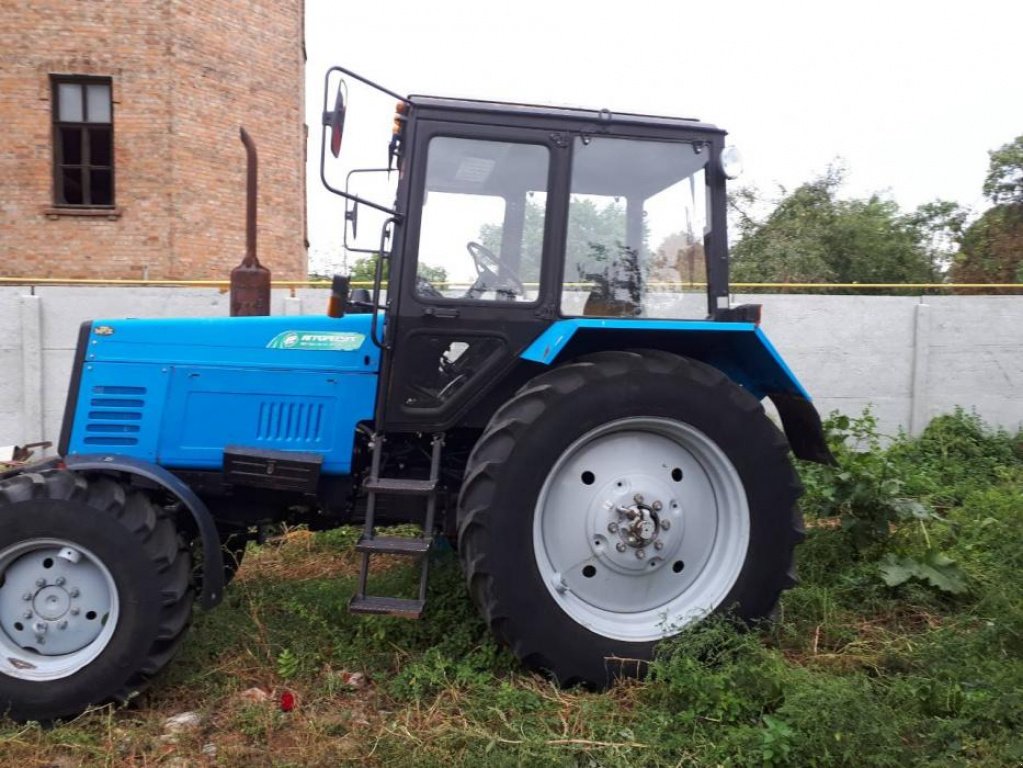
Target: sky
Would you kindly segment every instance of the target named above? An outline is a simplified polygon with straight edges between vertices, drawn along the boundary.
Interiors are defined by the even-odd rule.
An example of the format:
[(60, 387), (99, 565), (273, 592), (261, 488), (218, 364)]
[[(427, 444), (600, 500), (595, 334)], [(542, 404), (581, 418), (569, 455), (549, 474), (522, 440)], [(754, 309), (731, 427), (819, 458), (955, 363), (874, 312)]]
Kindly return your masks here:
[[(325, 271), (340, 268), (343, 200), (325, 191), (318, 179), (324, 71), (332, 64), (342, 65), (399, 92), (539, 103), (693, 117), (723, 127), (742, 152), (745, 170), (739, 184), (756, 186), (770, 198), (822, 173), (833, 162), (847, 168), (846, 196), (886, 195), (907, 211), (936, 198), (953, 200), (979, 211), (986, 207), (981, 192), (989, 152), (1023, 133), (1023, 91), (1018, 37), (1023, 25), (1023, 1), (819, 0), (815, 2), (640, 0), (619, 3), (519, 0), (515, 2), (306, 0), (307, 120), (309, 127), (308, 207), (311, 269)], [(342, 184), (348, 169), (384, 165), (394, 102), (351, 82), (342, 160), (328, 162), (328, 177)], [(379, 230), (379, 224), (366, 215), (360, 233)]]

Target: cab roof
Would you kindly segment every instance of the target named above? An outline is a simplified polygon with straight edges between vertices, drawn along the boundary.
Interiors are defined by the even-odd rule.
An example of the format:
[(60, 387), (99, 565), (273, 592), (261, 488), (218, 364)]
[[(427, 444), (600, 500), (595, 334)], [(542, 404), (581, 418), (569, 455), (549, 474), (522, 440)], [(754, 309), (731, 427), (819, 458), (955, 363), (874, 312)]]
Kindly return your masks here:
[(682, 129), (697, 132), (725, 133), (722, 129), (694, 118), (649, 115), (624, 112), (618, 113), (605, 109), (596, 110), (580, 108), (470, 99), (461, 99), (413, 94), (407, 98), (413, 108), (424, 113), (420, 117), (429, 117), (428, 112), (435, 110), (450, 116), (451, 112), (482, 115), (499, 115), (516, 120), (534, 118), (615, 125), (630, 125)]

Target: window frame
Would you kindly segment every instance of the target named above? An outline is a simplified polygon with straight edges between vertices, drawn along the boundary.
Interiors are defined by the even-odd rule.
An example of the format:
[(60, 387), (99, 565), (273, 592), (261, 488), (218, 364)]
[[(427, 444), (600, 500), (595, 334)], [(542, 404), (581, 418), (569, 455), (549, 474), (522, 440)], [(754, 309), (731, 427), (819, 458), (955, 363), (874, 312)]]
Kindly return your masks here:
[[(551, 208), (557, 169), (555, 150), (549, 136), (530, 130), (525, 133), (517, 127), (501, 126), (452, 125), (436, 126), (424, 132), (416, 151), (425, 151), (429, 160), (429, 145), (435, 139), (442, 138), (536, 146), (547, 151), (547, 170), (544, 211), (544, 219), (538, 275), (539, 283), (536, 297), (529, 301), (504, 301), (490, 298), (438, 297), (420, 294), (416, 287), (420, 253), (420, 239), (422, 232), (424, 201), (426, 195), (427, 171), (428, 162), (423, 164), (423, 171), (415, 186), (414, 220), (409, 216), (409, 230), (412, 234), (404, 252), (413, 256), (405, 258), (409, 263), (410, 298), (420, 305), (486, 307), (533, 310), (543, 303), (552, 289), (547, 271), (549, 261)], [(504, 198), (506, 207), (509, 199)]]
[[(111, 211), (116, 209), (116, 177), (113, 78), (105, 76), (68, 75), (51, 75), (52, 204), (55, 209), (76, 211), (91, 210)], [(105, 122), (89, 121), (88, 85), (106, 85), (109, 93), (109, 120)], [(80, 87), (82, 112), (80, 121), (63, 120), (60, 111), (59, 91), (61, 85), (74, 85)], [(91, 132), (97, 128), (109, 131), (109, 164), (91, 163)], [(64, 147), (61, 133), (66, 127), (81, 130), (81, 157), (79, 163), (64, 163)], [(63, 184), (63, 171), (68, 168), (77, 168), (81, 170), (82, 186), (82, 203), (67, 202)], [(91, 172), (95, 170), (107, 170), (110, 175), (110, 202), (94, 202), (91, 187)]]
[[(698, 153), (706, 152), (707, 156), (700, 168), (704, 174), (705, 213), (710, 225), (703, 233), (704, 262), (706, 271), (708, 316), (713, 315), (715, 299), (711, 295), (711, 284), (715, 262), (727, 264), (727, 257), (723, 260), (718, 257), (718, 249), (727, 237), (725, 229), (727, 223), (714, 220), (714, 195), (724, 191), (723, 178), (716, 166), (720, 152), (720, 140), (710, 135), (661, 136), (629, 131), (618, 133), (609, 132), (596, 135), (584, 132), (574, 132), (568, 143), (570, 147), (569, 160), (565, 182), (566, 190), (565, 225), (560, 251), (561, 255), (560, 273), (557, 285), (557, 317), (568, 321), (583, 318), (612, 319), (623, 319), (615, 314), (591, 314), (565, 312), (565, 285), (570, 284), (567, 273), (569, 264), (568, 251), (573, 194), (589, 194), (575, 192), (573, 183), (578, 160), (578, 145), (589, 145), (591, 138), (597, 138), (616, 141), (646, 142), (665, 145), (684, 145), (703, 147)], [(671, 318), (630, 316), (624, 319), (638, 322), (671, 320), (688, 321), (705, 318)], [(644, 203), (654, 196), (642, 199)], [(641, 210), (641, 217), (645, 216), (645, 211)], [(715, 232), (720, 225), (721, 232)]]

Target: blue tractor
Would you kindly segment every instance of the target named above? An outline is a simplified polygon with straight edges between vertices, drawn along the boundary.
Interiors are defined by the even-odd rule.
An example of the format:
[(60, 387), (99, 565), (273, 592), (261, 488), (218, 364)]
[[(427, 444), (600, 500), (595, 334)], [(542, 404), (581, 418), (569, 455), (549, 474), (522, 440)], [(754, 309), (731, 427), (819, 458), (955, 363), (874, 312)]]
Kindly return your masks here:
[[(830, 459), (811, 399), (758, 326), (760, 307), (729, 305), (725, 185), (735, 162), (721, 129), (690, 119), (420, 96), (401, 96), (338, 66), (326, 76), (374, 88), (397, 99), (387, 172), (396, 180), (392, 205), (323, 183), (346, 199), (347, 219), (354, 229), (360, 209), (381, 215), (374, 286), (352, 291), (343, 277), (335, 280), (330, 312), (321, 316), (95, 320), (80, 331), (57, 456), (0, 478), (0, 709), (19, 719), (49, 720), (73, 715), (96, 703), (127, 700), (168, 664), (182, 642), (196, 601), (206, 610), (218, 604), (250, 537), (262, 527), (287, 521), (317, 530), (361, 522), (362, 571), (350, 611), (419, 618), (425, 611), (428, 556), (438, 535), (456, 542), (471, 597), (494, 632), (525, 665), (568, 685), (606, 686), (618, 676), (640, 673), (660, 640), (717, 611), (750, 622), (770, 615), (784, 589), (793, 584), (793, 550), (803, 533), (796, 503), (801, 489), (789, 455), (824, 463)], [(422, 569), (418, 594), (406, 598), (371, 594), (366, 582), (374, 555), (407, 556)], [(322, 134), (336, 156), (344, 127), (345, 87), (328, 110), (326, 84)], [(380, 524), (419, 523), (421, 536), (378, 536)], [(763, 399), (774, 401), (784, 432), (764, 413)]]

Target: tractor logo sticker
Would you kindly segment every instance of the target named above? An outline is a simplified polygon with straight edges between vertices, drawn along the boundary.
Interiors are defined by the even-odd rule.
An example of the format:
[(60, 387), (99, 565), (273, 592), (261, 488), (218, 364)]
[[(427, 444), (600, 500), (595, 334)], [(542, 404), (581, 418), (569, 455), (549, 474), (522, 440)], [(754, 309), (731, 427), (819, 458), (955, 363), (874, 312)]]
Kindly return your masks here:
[(312, 351), (351, 351), (359, 349), (365, 340), (365, 334), (352, 332), (319, 332), (288, 330), (280, 333), (267, 343), (267, 348)]

